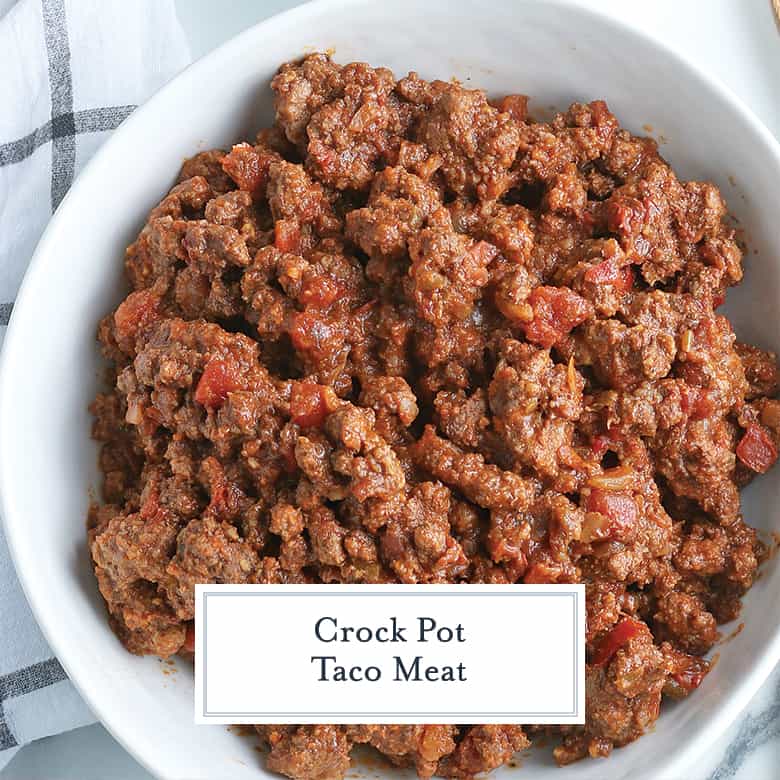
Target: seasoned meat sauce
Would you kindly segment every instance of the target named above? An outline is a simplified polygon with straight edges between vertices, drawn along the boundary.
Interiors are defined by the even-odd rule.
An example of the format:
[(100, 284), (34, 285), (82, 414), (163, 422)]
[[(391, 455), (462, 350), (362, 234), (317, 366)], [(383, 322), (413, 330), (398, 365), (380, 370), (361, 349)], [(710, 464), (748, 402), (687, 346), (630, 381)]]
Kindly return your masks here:
[[(709, 670), (704, 656), (719, 638), (717, 625), (736, 618), (763, 549), (740, 514), (739, 489), (777, 460), (780, 426), (776, 356), (736, 340), (729, 321), (716, 310), (742, 275), (742, 254), (715, 185), (679, 180), (650, 140), (623, 131), (603, 101), (574, 105), (547, 124), (531, 120), (522, 94), (489, 101), (484, 92), (356, 63), (342, 66), (315, 54), (282, 66), (273, 80), (277, 123), (230, 150), (202, 152), (184, 163), (177, 184), (153, 210), (124, 260), (132, 292), (99, 326), (99, 338), (111, 368), (111, 389), (93, 402), (105, 501), (91, 512), (89, 538), (96, 575), (116, 634), (133, 654), (191, 653), (195, 582), (585, 583), (587, 591), (587, 724), (558, 728), (557, 762), (604, 755), (642, 735), (657, 719), (662, 699), (688, 697)], [(302, 780), (334, 780), (345, 775), (353, 744), (366, 743), (421, 776), (469, 777), (500, 766), (550, 728), (509, 726), (321, 726), (259, 726), (271, 769)]]

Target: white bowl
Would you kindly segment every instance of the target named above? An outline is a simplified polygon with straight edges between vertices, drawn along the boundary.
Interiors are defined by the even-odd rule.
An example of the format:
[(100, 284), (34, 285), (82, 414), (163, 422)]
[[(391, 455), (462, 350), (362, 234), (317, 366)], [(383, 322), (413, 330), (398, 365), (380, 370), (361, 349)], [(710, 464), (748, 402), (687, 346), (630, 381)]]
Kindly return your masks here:
[[(253, 27), (185, 71), (128, 119), (79, 177), (52, 220), (29, 267), (7, 334), (0, 372), (0, 484), (6, 533), (25, 592), (49, 642), (89, 705), (107, 727), (153, 774), (170, 779), (255, 780), (265, 772), (253, 744), (217, 727), (194, 727), (191, 673), (163, 676), (159, 660), (128, 655), (109, 630), (84, 541), (89, 491), (99, 484), (87, 406), (98, 387), (101, 363), (95, 341), (96, 322), (118, 302), (124, 290), (122, 252), (140, 228), (148, 211), (171, 186), (182, 159), (200, 149), (229, 145), (273, 121), (269, 82), (278, 64), (314, 48), (332, 48), (341, 63), (357, 59), (391, 67), (399, 76), (413, 67), (425, 77), (454, 77), (497, 94), (520, 91), (532, 95), (531, 111), (566, 106), (570, 101), (603, 98), (626, 127), (639, 134), (647, 123), (668, 140), (661, 150), (681, 176), (716, 181), (745, 230), (750, 247), (744, 284), (729, 296), (729, 313), (741, 338), (780, 351), (777, 317), (780, 283), (780, 233), (777, 228), (780, 149), (769, 133), (731, 93), (656, 42), (607, 18), (562, 1), (393, 0), (318, 0)], [(693, 697), (664, 711), (653, 733), (614, 753), (607, 763), (587, 760), (563, 769), (555, 769), (548, 750), (535, 750), (522, 761), (524, 779), (680, 778), (694, 757), (716, 738), (754, 694), (780, 656), (780, 563), (773, 559), (744, 602), (744, 631), (720, 649), (720, 661)], [(780, 482), (772, 473), (746, 490), (743, 505), (748, 522), (766, 531), (779, 530)]]

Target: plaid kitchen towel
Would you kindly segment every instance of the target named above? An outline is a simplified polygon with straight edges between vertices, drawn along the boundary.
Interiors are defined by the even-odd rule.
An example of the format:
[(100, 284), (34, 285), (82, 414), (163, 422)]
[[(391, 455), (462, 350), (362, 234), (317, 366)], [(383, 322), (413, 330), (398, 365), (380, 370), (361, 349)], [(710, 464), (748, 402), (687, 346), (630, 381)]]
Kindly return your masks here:
[[(1, 344), (20, 282), (41, 233), (78, 173), (107, 136), (139, 104), (189, 62), (189, 51), (171, 0), (0, 0), (0, 253), (0, 340)], [(92, 722), (94, 717), (80, 699), (37, 628), (18, 583), (0, 529), (0, 770), (23, 743)]]

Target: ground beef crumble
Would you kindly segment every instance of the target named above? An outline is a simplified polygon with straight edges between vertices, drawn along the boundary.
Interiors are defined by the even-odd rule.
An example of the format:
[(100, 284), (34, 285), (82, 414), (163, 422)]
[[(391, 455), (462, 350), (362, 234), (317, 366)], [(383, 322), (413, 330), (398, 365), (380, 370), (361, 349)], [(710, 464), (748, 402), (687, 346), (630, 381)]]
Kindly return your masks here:
[(729, 321), (716, 310), (740, 278), (742, 253), (713, 184), (679, 181), (651, 140), (626, 133), (603, 101), (574, 105), (547, 124), (530, 119), (523, 94), (490, 98), (478, 90), (353, 63), (342, 67), (320, 53), (281, 66), (274, 80), (276, 124), (230, 149), (202, 152), (184, 163), (176, 184), (155, 208), (124, 259), (132, 292), (98, 327), (112, 386), (92, 404), (104, 478), (103, 503), (90, 512), (89, 541), (97, 579), (115, 632), (130, 652), (163, 656), (191, 651), (195, 582), (585, 583), (587, 592), (587, 722), (584, 727), (454, 726), (258, 726), (270, 769), (300, 780), (338, 780), (348, 770), (352, 745), (365, 743), (420, 776), (470, 777), (500, 767), (542, 734), (557, 734), (556, 759), (561, 765), (630, 743), (653, 726), (664, 698), (681, 699), (695, 690), (710, 668), (704, 656), (719, 639), (718, 624), (736, 618), (763, 551), (740, 512), (739, 489), (775, 463), (780, 443), (779, 373), (775, 354), (736, 341)]

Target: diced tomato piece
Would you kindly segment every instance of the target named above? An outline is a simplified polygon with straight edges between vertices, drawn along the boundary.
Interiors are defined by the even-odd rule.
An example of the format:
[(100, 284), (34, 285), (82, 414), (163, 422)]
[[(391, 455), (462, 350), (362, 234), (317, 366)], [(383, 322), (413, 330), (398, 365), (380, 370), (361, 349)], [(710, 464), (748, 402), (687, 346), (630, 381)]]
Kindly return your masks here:
[(327, 318), (327, 314), (321, 311), (308, 309), (296, 314), (293, 318), (289, 333), (294, 349), (301, 351), (320, 350), (334, 335), (335, 329)]
[(159, 311), (160, 299), (150, 288), (131, 293), (119, 306), (114, 314), (114, 320), (117, 338), (121, 346), (131, 346), (127, 343), (133, 341), (138, 335), (144, 331), (160, 317)]
[(315, 347), (316, 343), (314, 338), (316, 326), (319, 320), (314, 316), (313, 312), (307, 311), (297, 313), (293, 316), (289, 332), (293, 347), (298, 351), (304, 351), (309, 350)]
[(213, 409), (219, 408), (225, 401), (229, 393), (239, 389), (241, 385), (238, 367), (234, 360), (228, 358), (224, 359), (215, 357), (209, 360), (205, 367), (194, 394), (194, 399), (199, 403), (208, 408)]
[(742, 463), (752, 470), (758, 473), (764, 473), (777, 461), (778, 453), (775, 444), (766, 428), (759, 424), (750, 424), (736, 448), (736, 455)]
[(240, 507), (244, 494), (236, 483), (228, 478), (222, 465), (213, 456), (204, 460), (202, 466), (207, 479), (210, 496), (209, 507), (210, 513), (218, 519), (230, 520), (240, 511)]
[(629, 265), (622, 267), (617, 279), (613, 283), (613, 285), (620, 294), (624, 294), (632, 289), (634, 284), (634, 269)]
[(625, 618), (611, 629), (610, 633), (603, 638), (593, 654), (590, 666), (604, 666), (609, 662), (616, 652), (632, 639), (647, 630), (645, 624), (632, 618)]
[(590, 317), (593, 311), (590, 303), (569, 289), (547, 286), (534, 288), (527, 301), (533, 310), (533, 319), (523, 325), (527, 339), (546, 348), (551, 347), (578, 325)]
[(638, 516), (637, 506), (631, 495), (623, 492), (615, 492), (593, 487), (586, 501), (586, 511), (592, 513), (597, 513), (607, 519), (607, 523), (599, 525), (589, 524), (587, 516), (583, 525), (582, 540), (587, 543), (598, 541), (613, 540), (627, 540), (635, 535)]
[(330, 178), (336, 175), (339, 162), (339, 155), (332, 146), (326, 144), (316, 139), (311, 139), (307, 148), (308, 157), (311, 162), (315, 164), (325, 177)]
[(614, 261), (610, 259), (606, 259), (601, 262), (593, 266), (586, 271), (583, 278), (587, 282), (599, 285), (604, 284), (613, 286), (618, 294), (623, 294), (632, 289), (634, 281), (634, 273), (631, 265), (619, 265)]
[(226, 514), (230, 506), (230, 500), (236, 486), (223, 479), (217, 484), (211, 486), (209, 508), (216, 516), (221, 517)]
[(710, 669), (710, 665), (705, 659), (687, 654), (679, 650), (666, 648), (665, 652), (666, 660), (669, 665), (669, 677), (664, 687), (664, 695), (677, 699), (681, 699), (687, 696), (700, 685)]
[(598, 434), (594, 435), (591, 441), (591, 450), (596, 457), (600, 458), (605, 454), (607, 450), (612, 449), (620, 442), (622, 437), (619, 429), (614, 426), (602, 434)]
[(299, 254), (301, 249), (301, 236), (300, 227), (296, 221), (292, 220), (277, 220), (275, 224), (274, 244), (276, 249), (283, 252), (287, 252), (295, 254)]
[(599, 138), (603, 141), (607, 140), (610, 134), (617, 126), (617, 121), (610, 111), (606, 102), (602, 100), (595, 100), (588, 104), (593, 118), (593, 123), (597, 131)]
[(613, 519), (633, 523), (636, 519), (636, 505), (631, 496), (624, 493), (614, 492), (597, 488), (592, 488), (587, 501), (587, 511), (597, 512)]
[(608, 201), (606, 206), (607, 216), (607, 226), (609, 231), (624, 236), (629, 236), (638, 233), (648, 216), (648, 211), (644, 203), (633, 197), (621, 197), (615, 196)]
[(309, 381), (292, 382), (290, 403), (291, 421), (302, 427), (320, 427), (328, 415), (336, 408), (338, 400), (332, 388)]
[(256, 199), (262, 198), (265, 193), (269, 168), (274, 159), (272, 154), (259, 150), (247, 143), (243, 143), (233, 146), (231, 151), (222, 159), (222, 168), (241, 190), (249, 192)]
[(711, 415), (714, 409), (714, 403), (708, 391), (701, 388), (685, 385), (682, 390), (681, 403), (681, 408), (684, 413), (688, 415), (691, 420), (696, 420), (703, 419)]
[(511, 94), (505, 96), (500, 102), (498, 107), (501, 112), (510, 114), (515, 121), (522, 123), (526, 121), (528, 113), (528, 96), (520, 94)]
[(281, 442), (279, 450), (283, 460), (283, 465), (286, 472), (291, 474), (296, 472), (298, 468), (297, 459), (296, 461), (294, 447), (285, 442)]
[(195, 654), (195, 634), (194, 621), (190, 621), (187, 625), (184, 643), (180, 650), (191, 654)]
[(579, 218), (581, 223), (584, 228), (590, 231), (598, 221), (594, 213), (593, 205), (594, 201), (589, 201), (586, 205)]
[(609, 448), (610, 444), (610, 440), (608, 436), (599, 434), (599, 435), (594, 436), (591, 442), (591, 450), (596, 458), (602, 458)]
[(343, 284), (338, 280), (329, 276), (321, 275), (304, 281), (299, 298), (300, 302), (305, 305), (310, 305), (321, 308), (325, 308), (329, 306), (344, 295), (346, 291)]
[(688, 693), (698, 688), (706, 675), (708, 670), (701, 664), (696, 664), (688, 667), (683, 670), (676, 672), (671, 675), (675, 682)]
[(140, 514), (143, 519), (148, 521), (154, 519), (161, 510), (159, 503), (159, 495), (157, 489), (152, 489), (145, 500), (140, 509)]
[(668, 647), (664, 652), (669, 668), (669, 677), (664, 686), (664, 695), (676, 699), (683, 699), (698, 688), (710, 670), (710, 664), (702, 658)]
[(724, 304), (726, 299), (725, 294), (719, 294), (713, 296), (713, 308), (717, 308)]
[(477, 266), (482, 269), (486, 268), (493, 259), (497, 256), (499, 252), (498, 248), (489, 242), (480, 240), (474, 243), (468, 250), (474, 259)]

